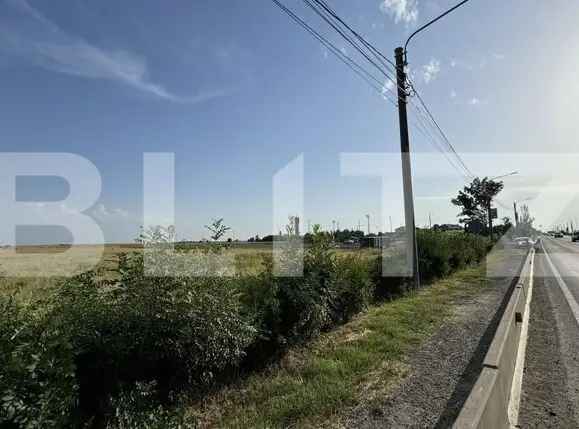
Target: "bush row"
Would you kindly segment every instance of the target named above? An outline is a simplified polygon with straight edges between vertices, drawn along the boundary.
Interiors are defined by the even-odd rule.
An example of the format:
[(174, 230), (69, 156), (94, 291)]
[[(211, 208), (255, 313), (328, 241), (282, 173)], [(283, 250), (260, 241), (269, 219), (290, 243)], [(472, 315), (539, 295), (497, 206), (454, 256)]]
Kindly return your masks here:
[[(142, 415), (149, 427), (166, 427), (170, 413), (125, 409), (142, 397), (147, 397), (146, 403), (162, 404), (175, 399), (175, 393), (184, 387), (202, 390), (213, 382), (217, 376), (245, 364), (261, 362), (276, 355), (289, 345), (308, 340), (333, 327), (348, 320), (378, 297), (395, 295), (406, 289), (403, 279), (381, 276), (382, 258), (356, 255), (336, 256), (325, 234), (314, 234), (314, 244), (303, 253), (303, 275), (298, 277), (276, 277), (272, 257), (264, 257), (264, 268), (260, 274), (238, 278), (173, 276), (157, 277), (146, 276), (143, 270), (143, 256), (138, 254), (120, 257), (119, 280), (103, 282), (92, 271), (64, 282), (56, 293), (46, 301), (24, 308), (9, 298), (0, 300), (0, 423), (10, 427), (59, 427), (84, 425), (103, 426), (107, 419), (109, 427), (125, 427)], [(482, 238), (462, 233), (457, 234), (423, 231), (418, 234), (420, 267), (424, 279), (446, 276), (454, 270), (481, 260), (486, 250), (486, 243)], [(277, 267), (290, 267), (302, 250), (289, 248), (277, 261)], [(141, 395), (142, 386), (147, 386), (146, 395)], [(152, 416), (159, 416), (158, 426)]]

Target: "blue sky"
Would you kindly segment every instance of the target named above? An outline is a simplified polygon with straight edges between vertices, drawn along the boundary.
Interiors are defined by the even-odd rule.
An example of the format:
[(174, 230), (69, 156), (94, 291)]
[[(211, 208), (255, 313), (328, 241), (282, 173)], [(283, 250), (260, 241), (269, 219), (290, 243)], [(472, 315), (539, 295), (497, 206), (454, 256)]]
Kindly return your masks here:
[[(143, 152), (175, 152), (177, 237), (198, 239), (207, 235), (202, 228), (213, 217), (224, 217), (238, 239), (272, 232), (272, 176), (302, 153), (305, 167), (305, 220), (329, 226), (334, 218), (344, 227), (352, 227), (371, 213), (375, 230), (391, 216), (395, 227), (404, 219), (398, 201), (380, 210), (381, 179), (368, 177), (340, 177), (340, 152), (385, 152), (397, 156), (399, 148), (397, 112), (392, 107), (267, 0), (223, 0), (119, 2), (0, 0), (0, 139), (3, 152), (72, 152), (93, 161), (102, 175), (102, 195), (87, 212), (102, 224), (107, 241), (128, 241), (142, 222)], [(535, 168), (528, 161), (500, 163), (468, 153), (567, 153), (576, 151), (579, 49), (579, 2), (472, 1), (414, 40), (409, 49), (410, 70), (418, 89), (458, 151), (465, 153), (474, 174), (494, 176), (518, 169), (520, 174), (506, 180), (505, 206), (526, 195)], [(330, 4), (389, 57), (414, 28), (455, 3), (443, 0), (333, 0)], [(415, 161), (415, 187), (418, 224), (425, 224), (430, 212), (434, 223), (455, 222), (456, 209), (446, 199), (463, 184), (459, 176), (425, 138), (411, 129), (412, 148), (418, 155), (431, 152), (433, 162)], [(65, 195), (60, 181), (21, 182), (19, 192), (39, 201)], [(346, 43), (335, 36), (297, 0), (283, 1), (349, 53)], [(399, 171), (393, 166), (387, 183), (394, 193), (401, 189)], [(557, 217), (534, 209), (539, 221), (546, 224)], [(556, 216), (573, 217), (574, 211), (566, 210)], [(499, 215), (513, 216), (505, 208)]]

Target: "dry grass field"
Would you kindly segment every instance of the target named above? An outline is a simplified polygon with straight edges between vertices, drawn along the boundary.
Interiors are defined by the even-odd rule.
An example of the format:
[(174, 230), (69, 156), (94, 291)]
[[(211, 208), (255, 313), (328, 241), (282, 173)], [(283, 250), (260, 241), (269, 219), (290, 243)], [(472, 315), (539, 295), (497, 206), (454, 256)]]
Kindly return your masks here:
[[(135, 244), (108, 244), (104, 246), (80, 245), (76, 246), (54, 245), (21, 246), (16, 248), (0, 248), (0, 294), (15, 296), (19, 300), (26, 301), (41, 297), (64, 277), (73, 276), (94, 268), (103, 278), (110, 278), (114, 277), (120, 254), (142, 251), (142, 246)], [(224, 251), (233, 255), (235, 260), (235, 271), (237, 275), (249, 275), (259, 273), (262, 269), (262, 257), (272, 253), (271, 243), (235, 243)], [(373, 256), (379, 254), (376, 249), (336, 249), (339, 255), (345, 254), (358, 253), (368, 256)], [(192, 253), (200, 248), (200, 244), (194, 244), (190, 246)]]

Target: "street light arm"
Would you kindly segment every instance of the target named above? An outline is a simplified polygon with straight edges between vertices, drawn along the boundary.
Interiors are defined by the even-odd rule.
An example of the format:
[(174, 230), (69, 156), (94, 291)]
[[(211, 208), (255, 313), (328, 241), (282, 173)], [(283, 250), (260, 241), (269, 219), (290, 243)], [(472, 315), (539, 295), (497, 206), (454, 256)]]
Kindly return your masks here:
[(411, 39), (417, 34), (423, 30), (439, 20), (467, 2), (470, 0), (463, 0), (458, 4), (453, 7), (437, 17), (433, 19), (419, 28), (410, 35), (406, 41), (406, 42), (404, 46), (404, 51), (406, 57), (406, 55), (407, 47)]
[(511, 176), (516, 175), (520, 172), (517, 171), (513, 171), (513, 172), (506, 174), (490, 178), (487, 180), (494, 180), (502, 178)]

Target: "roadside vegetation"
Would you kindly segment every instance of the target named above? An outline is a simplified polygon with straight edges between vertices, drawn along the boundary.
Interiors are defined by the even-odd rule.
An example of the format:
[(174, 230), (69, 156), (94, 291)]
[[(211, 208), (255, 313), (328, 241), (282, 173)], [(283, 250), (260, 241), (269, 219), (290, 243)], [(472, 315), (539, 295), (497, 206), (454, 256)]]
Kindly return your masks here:
[(438, 280), (430, 287), (408, 293), (399, 299), (377, 304), (348, 323), (322, 335), (305, 347), (293, 347), (279, 360), (262, 371), (220, 390), (205, 398), (180, 406), (187, 417), (205, 427), (344, 427), (341, 423), (356, 404), (379, 405), (390, 390), (410, 371), (404, 358), (435, 330), (450, 313), (455, 299), (478, 293), (487, 285), (484, 264), (464, 269), (445, 279)]
[[(338, 256), (328, 237), (315, 228), (311, 246), (301, 250), (290, 247), (281, 258), (281, 264), (295, 264), (295, 252), (303, 252), (303, 277), (276, 277), (271, 253), (260, 255), (261, 270), (230, 277), (212, 276), (211, 265), (202, 276), (181, 275), (181, 268), (172, 276), (151, 276), (144, 272), (144, 253), (135, 252), (120, 256), (116, 276), (106, 279), (92, 271), (60, 282), (43, 298), (24, 302), (8, 295), (0, 297), (0, 421), (4, 427), (58, 427), (83, 426), (119, 428), (134, 427), (158, 428), (196, 425), (207, 416), (218, 425), (278, 423), (332, 412), (332, 408), (352, 400), (352, 385), (358, 385), (370, 371), (398, 371), (374, 367), (387, 358), (398, 359), (405, 350), (429, 331), (429, 327), (444, 315), (445, 286), (417, 292), (409, 290), (403, 278), (382, 277), (382, 257), (352, 253)], [(430, 282), (480, 262), (488, 250), (488, 239), (464, 233), (419, 231), (420, 266), (423, 278)], [(248, 400), (268, 404), (262, 412), (234, 406), (222, 416), (192, 412), (185, 404), (214, 397), (216, 391), (225, 391), (239, 379), (249, 380)], [(356, 332), (358, 340), (324, 348), (317, 338), (343, 325), (368, 308), (372, 308)], [(298, 349), (315, 351), (297, 366), (299, 372), (293, 375), (291, 367), (270, 382), (264, 368), (299, 355)], [(162, 245), (154, 255), (157, 268), (166, 269), (170, 256)], [(178, 253), (220, 254), (221, 246), (216, 244), (201, 250), (180, 249)], [(399, 263), (400, 255), (391, 255), (385, 265)], [(381, 307), (372, 306), (404, 295), (402, 299)], [(286, 415), (292, 403), (298, 415)], [(171, 240), (161, 234), (156, 241)], [(228, 400), (235, 404), (235, 393)]]

